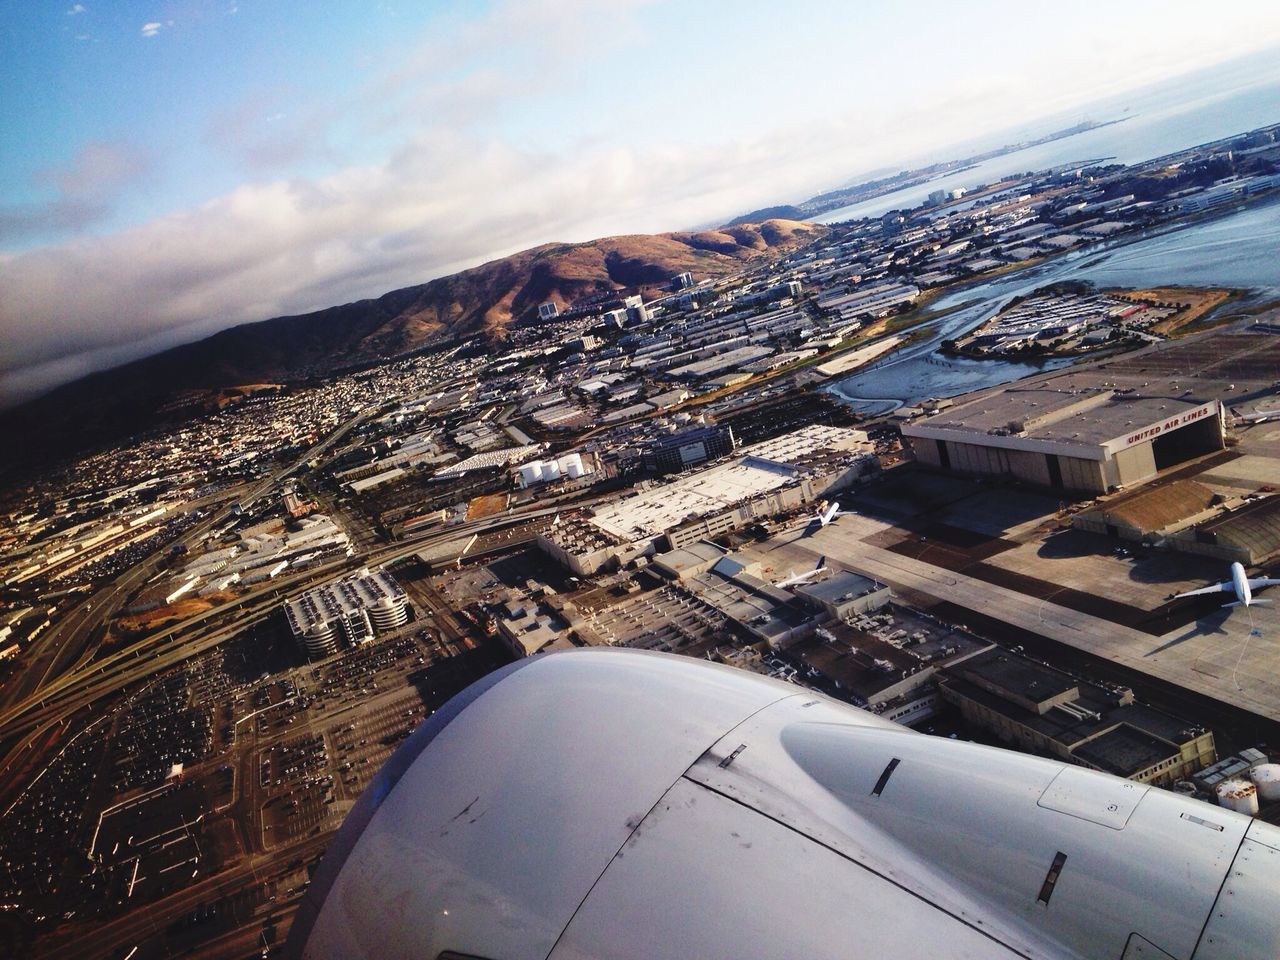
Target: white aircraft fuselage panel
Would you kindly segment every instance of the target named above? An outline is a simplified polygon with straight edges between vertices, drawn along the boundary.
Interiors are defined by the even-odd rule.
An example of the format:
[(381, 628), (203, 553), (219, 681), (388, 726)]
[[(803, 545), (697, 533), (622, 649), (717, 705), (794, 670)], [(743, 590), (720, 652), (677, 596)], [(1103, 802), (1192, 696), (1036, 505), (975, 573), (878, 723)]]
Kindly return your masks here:
[(741, 686), (728, 671), (673, 672), (668, 660), (592, 654), (566, 672), (551, 658), (530, 662), (481, 695), (441, 731), (388, 794), (351, 853), (318, 918), (306, 956), (418, 960), (449, 950), (494, 960), (544, 960), (605, 865), (671, 785), (724, 730), (791, 690), (764, 685)]
[(689, 658), (593, 648), (521, 661), (475, 684), (427, 720), (386, 763), (336, 836), (294, 920), (286, 953), (315, 960), (389, 960), (457, 956), (490, 960), (625, 960), (659, 957), (968, 958), (1212, 960), (1280, 956), (1280, 830), (1228, 810), (1060, 762), (915, 733), (853, 707), (758, 675)]
[(1280, 831), (1258, 821), (1249, 832), (1232, 864), (1216, 902), (1193, 960), (1236, 960), (1240, 958), (1272, 958), (1280, 956), (1280, 937), (1277, 933), (1276, 900), (1280, 885)]
[(1125, 828), (1137, 805), (1151, 787), (1131, 781), (1113, 778), (1103, 781), (1091, 772), (1079, 767), (1067, 766), (1062, 769), (1039, 799), (1039, 806), (1073, 816), (1117, 830)]
[[(1007, 945), (1029, 957), (1120, 957), (1134, 931), (1178, 957), (1190, 957), (1227, 867), (1251, 822), (1237, 814), (1093, 771), (999, 749), (859, 724), (857, 715), (832, 723), (831, 717), (850, 708), (796, 696), (766, 708), (726, 736), (686, 776), (757, 810), (868, 867), (965, 922), (980, 923)], [(1089, 783), (1096, 787), (1097, 803), (1089, 805)], [(1190, 806), (1198, 820), (1179, 817)]]
[(927, 903), (837, 853), (814, 844), (773, 820), (689, 781), (681, 780), (673, 787), (618, 854), (585, 901), (551, 955), (551, 960), (660, 960), (664, 958), (732, 958), (736, 960), (847, 960), (851, 957), (941, 957), (974, 960), (1015, 960), (1017, 955), (975, 926), (957, 922)]

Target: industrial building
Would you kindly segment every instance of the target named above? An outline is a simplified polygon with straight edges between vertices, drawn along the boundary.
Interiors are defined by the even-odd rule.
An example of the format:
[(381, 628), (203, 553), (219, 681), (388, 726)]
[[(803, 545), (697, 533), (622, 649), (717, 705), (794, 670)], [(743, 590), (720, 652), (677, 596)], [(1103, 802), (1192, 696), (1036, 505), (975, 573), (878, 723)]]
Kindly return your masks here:
[(790, 593), (773, 585), (760, 577), (758, 564), (743, 562), (741, 558), (731, 555), (721, 558), (704, 572), (678, 581), (679, 587), (735, 624), (755, 642), (762, 641), (775, 649), (784, 648), (809, 635), (826, 616), (800, 605)]
[(577, 481), (593, 471), (588, 464), (579, 453), (569, 453), (555, 459), (545, 461), (539, 460), (530, 461), (519, 466), (516, 471), (516, 478), (518, 486), (523, 489), (542, 483), (567, 478)]
[(679, 549), (659, 554), (652, 559), (650, 569), (669, 580), (680, 580), (698, 575), (707, 571), (729, 552), (710, 540), (700, 540)]
[(624, 564), (653, 550), (649, 544), (633, 544), (603, 530), (593, 523), (586, 509), (561, 512), (554, 520), (550, 528), (539, 532), (536, 537), (536, 544), (542, 550), (578, 576), (592, 576), (608, 567)]
[(1058, 490), (1095, 494), (1147, 481), (1160, 470), (1224, 447), (1223, 407), (1218, 400), (1195, 397), (1175, 383), (1118, 388), (1097, 373), (1066, 375), (1026, 387), (1013, 386), (955, 405), (938, 414), (901, 427), (920, 463), (959, 473), (1009, 478)]
[(341, 646), (366, 642), (409, 621), (410, 609), (405, 592), (388, 572), (381, 570), (372, 573), (366, 568), (355, 574), (315, 588), (284, 604), (284, 611), (295, 640), (310, 658), (317, 659), (337, 653)]
[(943, 669), (938, 679), (941, 697), (958, 708), (966, 720), (1027, 751), (1044, 754), (1140, 782), (1169, 786), (1187, 778), (1217, 760), (1213, 733), (1136, 702), (1132, 690), (1087, 683), (1048, 666), (1002, 650), (992, 650)]
[(1177, 531), (1166, 538), (1164, 544), (1174, 550), (1209, 557), (1227, 562), (1239, 562), (1247, 566), (1258, 564), (1280, 553), (1280, 496), (1268, 496), (1191, 527)]
[(834, 697), (854, 703), (890, 720), (908, 725), (933, 717), (938, 702), (935, 678), (939, 667), (956, 664), (991, 648), (991, 644), (956, 629), (930, 622), (908, 610), (894, 609), (856, 617), (853, 622), (829, 621), (787, 651), (788, 657), (804, 669), (810, 683)]
[(1151, 541), (1207, 515), (1215, 514), (1215, 494), (1210, 488), (1194, 480), (1181, 479), (1169, 484), (1129, 492), (1076, 514), (1072, 519), (1072, 526), (1079, 529), (1132, 541)]
[(437, 470), (433, 475), (434, 480), (450, 480), (457, 479), (471, 472), (501, 469), (524, 460), (540, 451), (543, 447), (539, 444), (528, 444), (519, 446), (479, 453), (451, 466)]
[(879, 470), (879, 461), (867, 446), (865, 432), (822, 425), (811, 426), (743, 449), (740, 458), (679, 476), (667, 483), (655, 484), (633, 496), (600, 507), (589, 516), (581, 511), (563, 515), (550, 529), (537, 535), (538, 546), (581, 576), (590, 576), (608, 565), (625, 563), (638, 556), (684, 548), (701, 540), (714, 538), (759, 519), (794, 510), (831, 496)]
[(833, 620), (843, 620), (855, 615), (878, 611), (891, 600), (891, 592), (889, 587), (871, 578), (849, 571), (840, 571), (823, 581), (803, 585), (796, 588), (796, 593), (813, 604), (825, 610)]
[(551, 649), (570, 649), (574, 645), (564, 636), (568, 626), (556, 617), (540, 609), (536, 600), (527, 598), (520, 600), (514, 600), (504, 605), (502, 612), (496, 619), (498, 633), (516, 657), (526, 657)]

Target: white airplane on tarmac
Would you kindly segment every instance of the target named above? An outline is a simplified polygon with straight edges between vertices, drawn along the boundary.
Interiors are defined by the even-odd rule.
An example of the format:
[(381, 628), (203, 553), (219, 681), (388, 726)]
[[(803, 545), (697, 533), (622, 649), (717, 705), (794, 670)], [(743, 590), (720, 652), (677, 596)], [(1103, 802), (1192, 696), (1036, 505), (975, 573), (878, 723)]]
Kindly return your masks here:
[(1239, 422), (1247, 424), (1262, 423), (1280, 418), (1280, 410), (1257, 410), (1250, 413), (1241, 413), (1232, 407), (1231, 412)]
[(825, 556), (821, 556), (813, 569), (796, 574), (793, 569), (788, 576), (774, 585), (782, 588), (809, 583), (815, 578), (828, 570)]
[(827, 526), (840, 516), (842, 512), (838, 501), (832, 501), (829, 505), (812, 516), (798, 522), (796, 526), (803, 526), (803, 535), (807, 536)]
[(1237, 600), (1223, 604), (1223, 607), (1248, 606), (1262, 604), (1270, 604), (1272, 601), (1255, 599), (1252, 592), (1270, 586), (1280, 585), (1280, 579), (1262, 577), (1248, 578), (1241, 563), (1233, 562), (1230, 567), (1231, 576), (1230, 580), (1214, 585), (1173, 595), (1168, 598), (1170, 600), (1217, 593), (1234, 594)]

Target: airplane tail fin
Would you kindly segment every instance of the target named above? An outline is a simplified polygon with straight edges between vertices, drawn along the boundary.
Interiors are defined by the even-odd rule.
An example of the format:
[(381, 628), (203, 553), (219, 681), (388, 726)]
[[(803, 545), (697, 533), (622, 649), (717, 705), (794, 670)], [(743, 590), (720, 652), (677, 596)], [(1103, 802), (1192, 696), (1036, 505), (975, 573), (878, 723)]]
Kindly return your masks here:
[(826, 559), (825, 555), (820, 556), (814, 570), (820, 570), (824, 568), (826, 563)]
[(1244, 605), (1242, 601), (1237, 600), (1229, 603), (1223, 604), (1221, 608), (1225, 609)]

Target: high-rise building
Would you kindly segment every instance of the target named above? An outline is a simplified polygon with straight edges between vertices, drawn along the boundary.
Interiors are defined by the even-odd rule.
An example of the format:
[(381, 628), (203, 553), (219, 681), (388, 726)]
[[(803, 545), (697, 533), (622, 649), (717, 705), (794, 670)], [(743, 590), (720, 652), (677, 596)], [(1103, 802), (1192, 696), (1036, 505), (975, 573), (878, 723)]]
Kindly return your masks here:
[(647, 321), (649, 317), (647, 309), (640, 295), (632, 295), (624, 298), (624, 306), (627, 311), (628, 321), (632, 323), (639, 323)]

